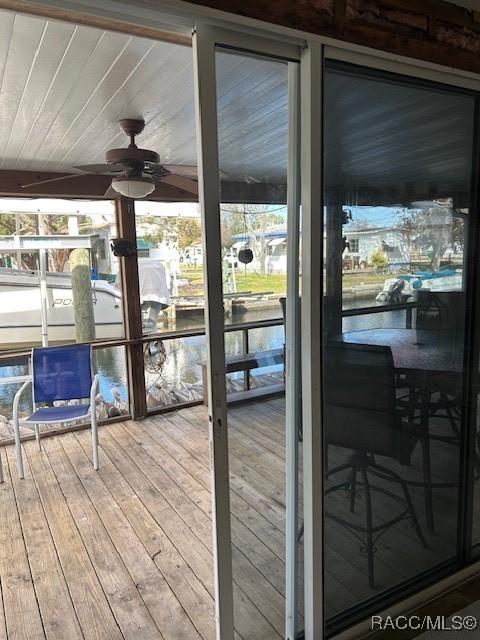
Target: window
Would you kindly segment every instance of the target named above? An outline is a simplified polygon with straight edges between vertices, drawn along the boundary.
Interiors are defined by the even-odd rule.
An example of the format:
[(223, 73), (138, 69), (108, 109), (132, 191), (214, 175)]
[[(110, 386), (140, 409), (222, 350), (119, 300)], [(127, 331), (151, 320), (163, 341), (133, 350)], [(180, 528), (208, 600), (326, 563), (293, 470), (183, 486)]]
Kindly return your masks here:
[(349, 239), (348, 240), (348, 253), (358, 253), (359, 251), (359, 239), (357, 238), (351, 238)]

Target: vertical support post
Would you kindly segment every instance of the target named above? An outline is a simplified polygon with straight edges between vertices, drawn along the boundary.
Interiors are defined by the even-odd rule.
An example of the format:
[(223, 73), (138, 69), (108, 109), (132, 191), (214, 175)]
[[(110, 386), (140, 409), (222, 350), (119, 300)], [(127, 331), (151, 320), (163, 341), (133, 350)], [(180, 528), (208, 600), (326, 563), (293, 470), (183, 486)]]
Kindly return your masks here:
[(202, 215), (205, 295), (205, 320), (206, 326), (209, 429), (211, 453), (213, 544), (216, 621), (216, 640), (233, 640), (233, 597), (229, 486), (229, 469), (225, 372), (224, 319), (222, 276), (221, 233), (220, 224), (220, 189), (218, 145), (214, 30), (206, 25), (198, 25), (193, 35), (194, 78), (199, 188), (199, 199)]
[[(140, 340), (142, 336), (142, 319), (140, 303), (140, 297), (137, 254), (135, 254), (120, 259), (120, 263), (125, 332), (125, 337), (129, 340)], [(130, 397), (131, 412), (134, 419), (144, 418), (147, 414), (143, 348), (141, 341), (126, 346), (127, 360), (127, 369)], [(118, 235), (129, 241), (136, 248), (135, 205), (133, 200), (125, 198), (119, 198), (115, 200)]]
[(406, 327), (407, 329), (411, 329), (412, 327), (412, 309), (411, 307), (407, 307), (406, 310)]
[(298, 527), (298, 444), (301, 427), (301, 377), (299, 273), (300, 201), (300, 71), (298, 63), (288, 62), (288, 159), (287, 182), (287, 279), (285, 325), (285, 337), (286, 413), (286, 640), (295, 640), (298, 632)]
[(322, 291), (324, 251), (323, 242), (323, 192), (322, 79), (323, 53), (321, 45), (312, 42), (302, 51), (301, 66), (301, 127), (302, 225), (302, 298), (301, 302), (302, 384), (303, 457), (304, 469), (304, 544), (305, 640), (321, 640), (324, 636), (323, 573), (323, 477), (322, 390)]
[(47, 298), (48, 294), (46, 278), (47, 264), (46, 249), (39, 249), (39, 278), (40, 290), (41, 312), (42, 338), (42, 347), (48, 346), (48, 311)]
[(230, 249), (230, 260), (231, 268), (232, 288), (232, 293), (236, 293), (237, 291), (235, 265), (235, 260), (232, 249), (231, 251)]
[(74, 311), (75, 334), (77, 342), (90, 342), (95, 340), (95, 321), (92, 294), (90, 259), (90, 255), (88, 249), (82, 248), (76, 248), (70, 254), (71, 281)]
[[(47, 254), (45, 249), (41, 249), (39, 252), (39, 276), (40, 298), (41, 309), (42, 341), (42, 346), (44, 347), (48, 346), (48, 306), (47, 302), (48, 296), (48, 292), (46, 279), (47, 265)], [(47, 235), (48, 231), (45, 222), (45, 216), (39, 213), (38, 218), (38, 229), (40, 235)]]
[(67, 222), (68, 226), (68, 234), (71, 235), (79, 235), (78, 215), (70, 215)]

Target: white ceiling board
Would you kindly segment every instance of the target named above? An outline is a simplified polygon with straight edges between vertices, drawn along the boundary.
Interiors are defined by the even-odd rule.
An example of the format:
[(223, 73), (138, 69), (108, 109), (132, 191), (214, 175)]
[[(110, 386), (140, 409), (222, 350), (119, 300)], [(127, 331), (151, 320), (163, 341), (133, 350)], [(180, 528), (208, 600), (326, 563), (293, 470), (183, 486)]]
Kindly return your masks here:
[[(24, 148), (30, 130), (34, 129), (36, 123), (35, 116), (41, 113), (42, 109), (54, 82), (58, 71), (62, 64), (63, 59), (67, 53), (76, 29), (74, 25), (59, 23), (48, 22), (42, 34), (42, 39), (37, 49), (36, 56), (32, 65), (20, 99), (18, 103), (14, 119), (8, 132), (8, 137), (2, 157), (2, 167), (6, 158), (17, 158)], [(11, 64), (16, 65), (17, 61), (11, 59)], [(41, 45), (48, 41), (49, 47)], [(19, 130), (23, 135), (18, 135)]]
[[(74, 89), (78, 78), (87, 64), (92, 54), (100, 45), (102, 38), (102, 33), (92, 29), (76, 27), (71, 39), (66, 48), (57, 70), (53, 75), (43, 101), (36, 113), (32, 112), (29, 123), (23, 130), (16, 132), (17, 139), (23, 140), (23, 146), (13, 165), (8, 161), (9, 167), (21, 169), (36, 168), (41, 167), (42, 155), (46, 158), (48, 150), (47, 141), (49, 137), (53, 141), (51, 132), (55, 122), (59, 117), (67, 98)], [(40, 156), (38, 164), (35, 163), (38, 156)]]
[(258, 58), (242, 54), (218, 51), (216, 64), (217, 78), (219, 143), (220, 168), (227, 174), (273, 182), (285, 181), (287, 162), (288, 91), (287, 78), (287, 65), (282, 62)]
[[(193, 85), (191, 61), (191, 56), (186, 48), (169, 46), (165, 52), (161, 51), (156, 47), (151, 51), (146, 62), (149, 66), (149, 75), (147, 84), (134, 91), (130, 88), (131, 98), (129, 104), (121, 103), (121, 96), (117, 96), (116, 104), (109, 104), (108, 114), (104, 114), (105, 127), (101, 135), (93, 141), (89, 139), (88, 143), (89, 162), (103, 162), (105, 153), (108, 149), (124, 145), (125, 140), (123, 134), (119, 130), (117, 120), (126, 117), (135, 110), (141, 113), (147, 124), (146, 130), (138, 139), (139, 146), (145, 146), (146, 135), (152, 140), (158, 128), (164, 127), (169, 116), (163, 115), (168, 111), (166, 103), (170, 102), (170, 111), (175, 110), (175, 105), (184, 93), (193, 95)], [(167, 68), (171, 70), (175, 67), (175, 74), (165, 72)], [(148, 103), (150, 107), (144, 107)]]
[[(132, 67), (145, 52), (150, 44), (142, 40), (138, 42), (123, 34), (105, 33), (98, 47), (79, 76), (72, 91), (65, 102), (51, 129), (48, 133), (47, 146), (41, 152), (43, 163), (41, 169), (46, 170), (65, 170), (79, 162), (70, 160), (63, 163), (63, 158), (67, 154), (89, 124), (95, 108), (100, 103), (106, 102), (125, 76), (129, 74)], [(126, 68), (123, 74), (120, 68), (120, 64), (124, 64)], [(131, 114), (135, 117), (140, 114)]]
[[(110, 123), (109, 114), (113, 113), (117, 114), (124, 102), (126, 97), (134, 97), (139, 83), (144, 81), (144, 67), (148, 62), (154, 43), (143, 41), (138, 42), (130, 40), (98, 87), (88, 99), (64, 138), (51, 156), (50, 161), (53, 165), (60, 164), (76, 164), (75, 158), (83, 155), (89, 149), (91, 142), (90, 134), (96, 130), (103, 133), (106, 126)], [(130, 99), (128, 111), (131, 117), (142, 117), (142, 107)]]
[(0, 13), (0, 86), (3, 85), (8, 58), (8, 53), (10, 48), (15, 18), (15, 14), (11, 13)]
[[(0, 12), (0, 166), (4, 169), (72, 172), (74, 166), (103, 162), (106, 149), (126, 146), (127, 140), (118, 127), (118, 119), (142, 117), (146, 120), (145, 130), (138, 138), (139, 146), (152, 149), (160, 154), (162, 162), (170, 164), (196, 164), (196, 148), (192, 52), (191, 48), (129, 35), (6, 12)], [(218, 94), (221, 159), (231, 179), (240, 179), (244, 176), (280, 181), (284, 179), (286, 163), (286, 68), (284, 64), (218, 51)]]
[[(91, 161), (95, 162), (102, 161), (105, 151), (113, 146), (124, 146), (125, 138), (119, 131), (117, 121), (134, 110), (131, 105), (136, 104), (140, 109), (143, 104), (142, 115), (146, 122), (146, 128), (137, 141), (140, 146), (155, 149), (160, 155), (163, 162), (180, 162), (195, 161), (195, 122), (193, 98), (193, 75), (190, 50), (184, 47), (176, 47), (165, 64), (165, 51), (157, 46), (151, 53), (152, 62), (148, 70), (149, 74), (147, 83), (137, 92), (131, 90), (132, 98), (130, 104), (122, 105), (118, 104), (106, 119), (110, 123), (106, 128), (107, 137), (101, 136), (94, 146), (90, 147)], [(188, 140), (188, 153), (181, 153), (180, 147), (182, 138)], [(173, 45), (166, 45), (169, 51)]]
[[(11, 31), (8, 50), (4, 53), (4, 57), (0, 64), (3, 69), (2, 83), (0, 93), (0, 157), (4, 166), (6, 147), (11, 135), (19, 107), (27, 97), (27, 92), (32, 89), (32, 74), (36, 59), (40, 52), (46, 30), (47, 22), (26, 15), (17, 15), (11, 25)], [(19, 122), (18, 129), (23, 125)]]

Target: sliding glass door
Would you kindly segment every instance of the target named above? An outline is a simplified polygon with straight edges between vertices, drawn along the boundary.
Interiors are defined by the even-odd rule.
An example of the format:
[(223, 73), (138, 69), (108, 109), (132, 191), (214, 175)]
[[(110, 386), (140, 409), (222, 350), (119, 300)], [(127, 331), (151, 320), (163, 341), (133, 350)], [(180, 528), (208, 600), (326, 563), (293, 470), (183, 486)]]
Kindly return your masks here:
[(457, 570), (468, 560), (478, 451), (474, 370), (479, 370), (475, 319), (476, 279), (475, 249), (478, 242), (476, 165), (477, 95), (465, 89), (323, 57), (322, 46), (311, 43), (305, 50), (200, 26), (194, 37), (200, 189), (204, 234), (208, 395), (214, 495), (213, 500), (218, 637), (296, 638), (304, 630), (307, 639), (328, 635)]
[(214, 509), (216, 518), (218, 635), (224, 640), (233, 637), (233, 628), (239, 637), (294, 638), (302, 621), (298, 551), (302, 544), (299, 529), (298, 453), (300, 448), (299, 337), (299, 77), (298, 50), (210, 29), (198, 28), (195, 43), (198, 101), (197, 112), (200, 136), (202, 181), (200, 190), (205, 238), (208, 345), (209, 406), (215, 490)]
[(333, 629), (346, 624), (347, 615), (384, 608), (388, 595), (398, 594), (460, 562), (465, 512), (463, 508), (466, 442), (471, 414), (469, 378), (472, 351), (468, 301), (473, 298), (472, 239), (476, 224), (472, 198), (473, 146), (477, 97), (467, 91), (327, 59), (324, 80), (324, 195), (323, 384), (323, 420), (325, 475), (324, 503), (325, 613)]

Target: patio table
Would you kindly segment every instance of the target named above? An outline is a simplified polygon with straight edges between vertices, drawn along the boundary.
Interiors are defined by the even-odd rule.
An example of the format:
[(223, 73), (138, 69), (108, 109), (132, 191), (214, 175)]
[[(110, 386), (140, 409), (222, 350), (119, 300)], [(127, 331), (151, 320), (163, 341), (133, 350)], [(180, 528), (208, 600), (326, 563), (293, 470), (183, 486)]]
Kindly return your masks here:
[(463, 370), (463, 336), (439, 333), (423, 329), (405, 329), (401, 328), (383, 329), (379, 328), (346, 332), (341, 335), (341, 340), (347, 343), (386, 346), (391, 348), (395, 369), (403, 373), (428, 373), (428, 379), (437, 374), (447, 374), (460, 375)]

